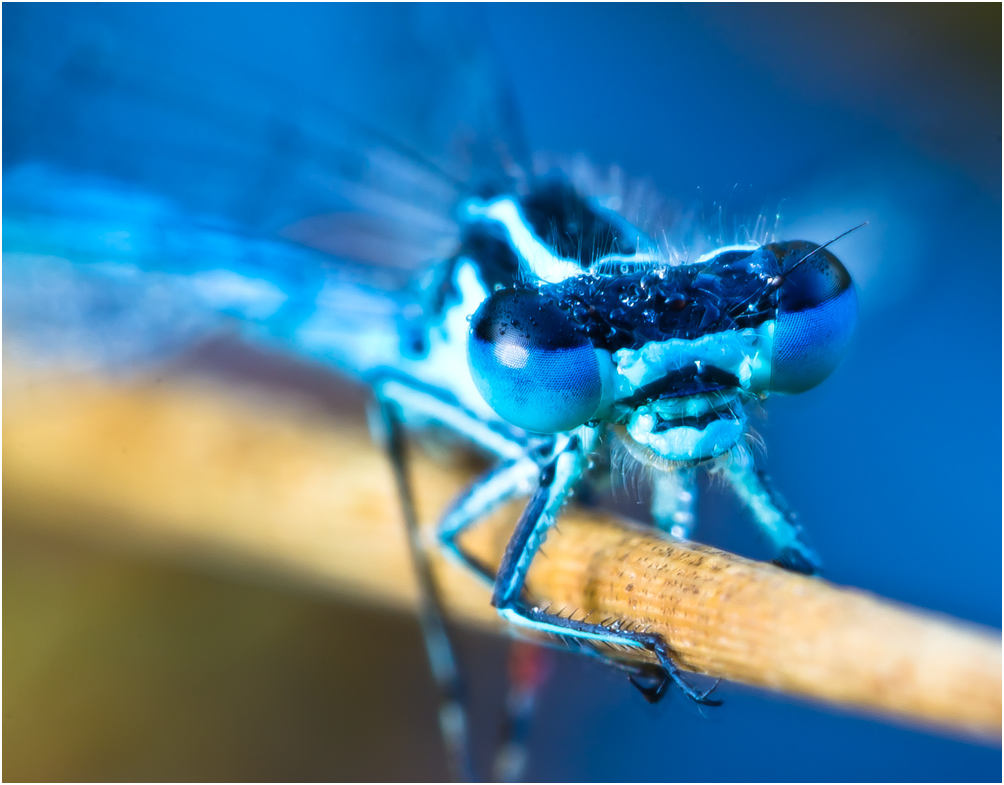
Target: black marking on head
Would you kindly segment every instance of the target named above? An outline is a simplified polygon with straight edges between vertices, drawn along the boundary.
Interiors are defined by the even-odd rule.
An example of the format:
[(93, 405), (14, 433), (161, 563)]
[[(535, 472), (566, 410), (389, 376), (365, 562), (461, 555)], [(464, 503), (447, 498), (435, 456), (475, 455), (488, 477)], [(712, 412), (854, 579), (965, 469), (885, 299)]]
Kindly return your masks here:
[(838, 259), (820, 246), (804, 241), (792, 241), (785, 243), (771, 244), (770, 248), (777, 256), (783, 269), (780, 296), (784, 311), (791, 313), (813, 308), (849, 289), (852, 285), (850, 274)]
[(702, 364), (699, 369), (696, 365), (691, 365), (677, 371), (671, 372), (636, 390), (631, 396), (618, 400), (618, 404), (631, 407), (638, 407), (656, 400), (667, 398), (674, 398), (706, 393), (722, 389), (735, 389), (740, 387), (740, 380), (733, 374), (713, 366)]
[(535, 349), (553, 351), (583, 346), (586, 342), (581, 332), (577, 331), (564, 312), (549, 298), (541, 297), (535, 289), (518, 288), (495, 292), (483, 303), (472, 321), (472, 332), (477, 339), (492, 346), (505, 342), (531, 346)]
[(598, 347), (613, 352), (623, 348), (636, 349), (647, 343), (678, 338), (692, 340), (711, 333), (754, 327), (775, 316), (778, 292), (768, 284), (779, 273), (775, 255), (763, 248), (753, 251), (726, 251), (702, 266), (669, 266), (619, 274), (578, 276), (540, 289), (541, 295), (550, 298), (569, 315), (570, 321)]
[(691, 415), (674, 418), (665, 418), (657, 414), (657, 423), (652, 429), (652, 433), (663, 433), (678, 427), (689, 427), (699, 430), (704, 430), (709, 424), (722, 420), (736, 420), (735, 416), (729, 411), (722, 411), (713, 409), (701, 415)]

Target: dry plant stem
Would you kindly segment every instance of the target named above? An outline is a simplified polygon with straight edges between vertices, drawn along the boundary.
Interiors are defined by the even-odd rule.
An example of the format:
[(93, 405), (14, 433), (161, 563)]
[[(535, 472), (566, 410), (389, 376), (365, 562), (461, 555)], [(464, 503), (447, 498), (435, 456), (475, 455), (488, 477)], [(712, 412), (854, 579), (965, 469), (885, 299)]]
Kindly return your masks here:
[[(263, 566), (355, 594), (366, 601), (404, 608), (414, 603), (414, 587), (389, 466), (356, 418), (341, 423), (310, 409), (189, 384), (109, 388), (90, 383), (40, 386), (22, 382), (4, 385), (4, 477), (9, 516), (39, 526), (58, 527)], [(598, 620), (611, 617), (664, 634), (683, 668), (996, 742), (1001, 734), (1001, 634), (886, 602), (860, 591), (840, 588), (703, 546), (670, 541), (612, 519), (570, 509), (530, 572), (529, 587), (538, 601)], [(445, 467), (417, 454), (413, 476), (423, 520), (430, 522), (470, 476), (470, 467)], [(453, 565), (438, 565), (451, 613), (478, 624), (498, 625), (485, 587)], [(514, 505), (472, 532), (465, 544), (496, 564), (519, 508)]]

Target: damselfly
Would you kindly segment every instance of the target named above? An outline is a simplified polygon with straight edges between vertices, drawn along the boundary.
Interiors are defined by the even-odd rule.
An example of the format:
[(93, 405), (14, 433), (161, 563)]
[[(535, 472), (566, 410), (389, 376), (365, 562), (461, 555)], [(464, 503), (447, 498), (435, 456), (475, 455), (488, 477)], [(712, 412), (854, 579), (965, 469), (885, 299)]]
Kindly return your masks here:
[[(631, 679), (651, 701), (659, 699), (670, 680), (697, 703), (718, 703), (679, 674), (665, 639), (611, 622), (589, 624), (535, 605), (523, 594), (528, 568), (571, 494), (588, 478), (595, 458), (616, 438), (639, 460), (655, 469), (652, 515), (656, 525), (674, 537), (689, 538), (694, 522), (695, 470), (702, 465), (719, 469), (778, 550), (778, 564), (811, 575), (820, 565), (790, 515), (778, 504), (745, 448), (747, 407), (773, 392), (798, 393), (816, 385), (832, 372), (847, 350), (856, 312), (855, 290), (843, 265), (823, 247), (801, 241), (723, 248), (685, 264), (674, 263), (655, 243), (615, 214), (593, 204), (564, 180), (536, 179), (520, 197), (507, 192), (465, 201), (464, 243), (444, 265), (438, 287), (424, 289), (403, 365), (374, 369), (369, 376), (384, 420), (421, 574), (427, 579), (425, 624), (430, 656), (446, 697), (457, 694), (434, 589), (417, 534), (398, 431), (401, 425), (446, 427), (493, 456), (497, 464), (457, 499), (438, 526), (442, 545), (493, 586), (492, 603), (509, 623), (587, 647), (605, 644), (645, 648), (655, 655), (662, 671), (654, 678), (636, 665)], [(530, 497), (497, 571), (488, 569), (458, 546), (457, 537), (500, 504), (520, 495)], [(444, 733), (455, 733), (454, 711), (445, 714)], [(633, 668), (601, 648), (593, 651), (627, 669)]]
[[(830, 375), (847, 350), (856, 312), (855, 290), (844, 266), (823, 245), (770, 239), (694, 253), (672, 249), (658, 224), (624, 209), (625, 189), (604, 190), (603, 180), (533, 166), (513, 138), (504, 103), (488, 105), (480, 53), (464, 52), (468, 84), (452, 96), (459, 112), (413, 134), (386, 134), (339, 109), (287, 100), (282, 108), (221, 68), (211, 81), (176, 64), (147, 63), (129, 27), (97, 17), (99, 30), (56, 54), (32, 47), (31, 25), (4, 69), (28, 95), (5, 179), (5, 257), (17, 287), (12, 324), (22, 317), (39, 349), (62, 353), (84, 344), (104, 362), (131, 358), (198, 330), (214, 312), (236, 316), (264, 339), (326, 362), (372, 386), (376, 426), (393, 459), (423, 592), (422, 616), (429, 653), (443, 696), (442, 725), (458, 776), (469, 776), (458, 675), (410, 498), (402, 434), (408, 429), (443, 429), (492, 457), (494, 467), (459, 496), (438, 525), (442, 547), (493, 586), (492, 603), (513, 626), (559, 639), (624, 670), (648, 699), (657, 700), (672, 682), (699, 704), (718, 702), (680, 675), (665, 639), (617, 624), (579, 621), (527, 602), (523, 589), (528, 569), (561, 509), (615, 443), (652, 470), (654, 524), (673, 537), (689, 538), (695, 522), (696, 472), (704, 466), (721, 472), (775, 547), (779, 564), (801, 572), (815, 573), (819, 561), (763, 479), (748, 448), (747, 410), (774, 392), (797, 394)], [(497, 571), (464, 552), (457, 537), (505, 500), (529, 499)], [(349, 263), (378, 259), (389, 282), (410, 281), (393, 295), (330, 267), (330, 258)], [(87, 340), (153, 297), (139, 321), (146, 327), (116, 340)], [(659, 665), (640, 666), (618, 657), (608, 646), (648, 649)], [(396, 56), (427, 68), (422, 46)], [(226, 136), (226, 156), (213, 157)]]

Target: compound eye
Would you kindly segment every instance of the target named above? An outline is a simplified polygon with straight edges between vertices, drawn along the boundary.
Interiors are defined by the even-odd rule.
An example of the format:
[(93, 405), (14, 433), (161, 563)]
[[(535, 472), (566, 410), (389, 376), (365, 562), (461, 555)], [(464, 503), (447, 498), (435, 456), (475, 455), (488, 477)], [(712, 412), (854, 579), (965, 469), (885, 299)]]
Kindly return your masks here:
[(840, 261), (825, 249), (808, 256), (819, 247), (809, 242), (797, 241), (772, 245), (781, 266), (783, 281), (779, 293), (779, 303), (773, 345), (771, 389), (783, 393), (799, 393), (814, 387), (830, 375), (846, 354), (856, 321), (857, 305), (855, 290), (849, 273)]
[(500, 417), (512, 424), (531, 432), (554, 433), (569, 430), (583, 424), (595, 415), (602, 399), (603, 389), (599, 357), (588, 339), (576, 330), (562, 310), (533, 290), (504, 290), (495, 293), (484, 302), (472, 318), (468, 347), (468, 358), (473, 379), (481, 395)]

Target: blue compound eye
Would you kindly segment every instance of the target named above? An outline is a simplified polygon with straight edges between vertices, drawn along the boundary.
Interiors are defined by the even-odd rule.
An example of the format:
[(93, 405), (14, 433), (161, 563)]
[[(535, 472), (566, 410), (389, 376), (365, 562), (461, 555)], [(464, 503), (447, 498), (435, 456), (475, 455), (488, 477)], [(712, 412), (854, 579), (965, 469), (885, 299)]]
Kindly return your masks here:
[(590, 341), (576, 330), (562, 309), (533, 290), (504, 290), (495, 293), (484, 302), (472, 318), (468, 349), (469, 363), (474, 382), (487, 403), (507, 422), (532, 432), (551, 433), (569, 430), (583, 424), (595, 415), (604, 394), (599, 359)]
[(846, 354), (856, 320), (857, 306), (855, 290), (849, 273), (840, 261), (825, 249), (812, 253), (818, 248), (815, 244), (800, 241), (777, 244), (771, 247), (778, 257), (783, 275), (773, 344), (771, 390), (783, 393), (798, 393), (812, 388), (831, 374)]

